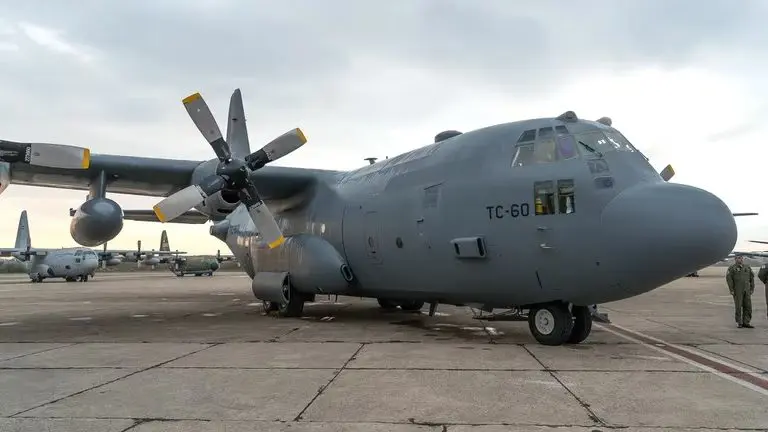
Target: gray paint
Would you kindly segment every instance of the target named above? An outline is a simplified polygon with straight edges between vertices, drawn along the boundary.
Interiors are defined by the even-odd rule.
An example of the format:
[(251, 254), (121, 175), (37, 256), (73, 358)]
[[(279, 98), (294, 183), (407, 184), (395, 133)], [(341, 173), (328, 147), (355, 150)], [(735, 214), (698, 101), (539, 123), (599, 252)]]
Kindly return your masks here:
[[(586, 305), (618, 300), (641, 294), (728, 256), (736, 241), (736, 225), (731, 211), (719, 198), (701, 189), (665, 182), (637, 149), (628, 144), (616, 151), (605, 134), (611, 134), (619, 145), (623, 139), (609, 123), (581, 120), (570, 112), (557, 117), (534, 119), (496, 125), (452, 136), (403, 154), (347, 172), (266, 166), (250, 176), (286, 236), (314, 236), (313, 247), (300, 249), (293, 263), (281, 258), (286, 248), (266, 249), (242, 203), (218, 192), (196, 208), (216, 221), (209, 232), (226, 243), (251, 278), (267, 270), (277, 282), (290, 268), (311, 262), (320, 276), (338, 272), (337, 254), (350, 267), (354, 281), (333, 291), (359, 296), (463, 304), (483, 304), (489, 307), (524, 307), (555, 301)], [(165, 197), (216, 172), (217, 159), (201, 162), (94, 155), (90, 171), (71, 171), (12, 165), (12, 183), (85, 189), (92, 177), (102, 171), (119, 177), (107, 185), (107, 191)], [(512, 166), (519, 138), (527, 131), (552, 128), (550, 137), (566, 132), (557, 140), (575, 138), (593, 147), (595, 153), (578, 144), (575, 158), (524, 166)], [(575, 212), (535, 215), (534, 185), (540, 182), (571, 182), (575, 195)], [(310, 281), (295, 288), (308, 293), (320, 292), (310, 275), (301, 277)], [(238, 152), (246, 152), (240, 130)], [(547, 139), (536, 138), (537, 149)], [(511, 217), (522, 210), (527, 216)]]
[(56, 249), (36, 248), (32, 247), (31, 239), (26, 209), (21, 212), (14, 248), (0, 248), (0, 255), (13, 257), (27, 263), (29, 279), (40, 280), (51, 278), (74, 278), (82, 276), (92, 276), (99, 263), (97, 255), (89, 248), (66, 248)]

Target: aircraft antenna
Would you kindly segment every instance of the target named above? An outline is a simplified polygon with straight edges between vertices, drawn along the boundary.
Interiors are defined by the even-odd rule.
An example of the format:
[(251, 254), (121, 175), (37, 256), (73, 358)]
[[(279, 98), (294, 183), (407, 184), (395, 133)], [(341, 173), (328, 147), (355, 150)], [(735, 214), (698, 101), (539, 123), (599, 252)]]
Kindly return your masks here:
[(373, 165), (376, 161), (379, 158), (372, 157), (368, 157), (363, 159), (369, 162), (369, 165)]

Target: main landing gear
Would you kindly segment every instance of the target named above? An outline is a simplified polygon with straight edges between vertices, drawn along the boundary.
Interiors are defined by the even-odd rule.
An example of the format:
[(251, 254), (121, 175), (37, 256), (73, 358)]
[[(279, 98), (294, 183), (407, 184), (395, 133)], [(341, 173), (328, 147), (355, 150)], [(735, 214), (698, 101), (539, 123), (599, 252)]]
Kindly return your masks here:
[(89, 276), (87, 273), (86, 275), (82, 275), (71, 277), (65, 277), (65, 281), (68, 282), (76, 282), (74, 281), (83, 282), (88, 282)]
[(290, 279), (287, 277), (282, 286), (282, 292), (283, 300), (278, 302), (262, 300), (264, 310), (266, 313), (277, 312), (278, 316), (285, 317), (301, 317), (303, 312), (304, 302), (312, 300), (301, 293), (296, 291), (294, 287), (290, 284)]
[(533, 306), (530, 310), (528, 316), (529, 328), (535, 339), (541, 344), (554, 346), (566, 343), (573, 344), (581, 343), (589, 336), (592, 326), (592, 316), (588, 306), (573, 306), (569, 309), (568, 304), (560, 302), (551, 303)]

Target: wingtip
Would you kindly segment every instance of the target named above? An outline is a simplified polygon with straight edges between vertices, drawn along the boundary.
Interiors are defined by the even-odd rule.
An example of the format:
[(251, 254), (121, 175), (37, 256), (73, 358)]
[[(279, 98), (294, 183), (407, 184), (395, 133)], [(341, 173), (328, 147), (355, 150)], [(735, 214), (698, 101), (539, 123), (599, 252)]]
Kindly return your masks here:
[(197, 99), (201, 98), (201, 96), (199, 92), (197, 92), (188, 96), (182, 100), (183, 104), (187, 104)]

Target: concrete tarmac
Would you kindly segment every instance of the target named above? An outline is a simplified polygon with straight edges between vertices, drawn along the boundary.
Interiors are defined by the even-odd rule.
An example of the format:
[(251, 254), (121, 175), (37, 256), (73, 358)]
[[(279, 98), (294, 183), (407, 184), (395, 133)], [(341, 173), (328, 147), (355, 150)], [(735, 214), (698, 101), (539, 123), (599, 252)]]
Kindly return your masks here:
[(644, 431), (768, 430), (768, 322), (763, 288), (760, 283), (753, 297), (755, 329), (736, 329), (732, 303), (724, 281), (724, 267), (703, 270), (700, 278), (684, 278), (637, 298), (600, 306), (614, 323), (596, 324), (588, 341), (576, 346), (547, 347), (535, 343), (526, 323), (477, 320), (469, 308), (440, 306), (434, 318), (423, 313), (385, 312), (372, 300), (318, 297), (318, 303), (307, 304), (301, 320), (266, 316), (250, 292), (249, 279), (241, 273), (219, 272), (212, 277), (175, 277), (169, 273), (102, 275), (87, 283), (50, 281), (37, 284), (3, 278), (0, 284), (0, 431), (199, 432), (291, 431), (310, 432), (347, 431), (435, 431), (466, 432), (529, 431)]

